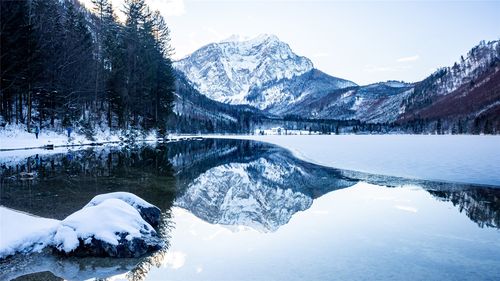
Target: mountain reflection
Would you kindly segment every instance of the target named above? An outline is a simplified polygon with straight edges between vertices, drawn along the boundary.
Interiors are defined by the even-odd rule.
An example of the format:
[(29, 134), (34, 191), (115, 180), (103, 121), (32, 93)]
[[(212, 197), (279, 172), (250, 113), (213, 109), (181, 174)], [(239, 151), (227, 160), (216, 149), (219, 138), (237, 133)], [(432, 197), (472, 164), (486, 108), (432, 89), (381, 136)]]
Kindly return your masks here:
[(253, 155), (253, 159), (248, 159), (244, 161), (235, 161), (214, 167), (201, 174), (188, 184), (185, 191), (180, 193), (176, 200), (174, 205), (187, 209), (195, 215), (208, 222), (226, 225), (241, 225), (248, 226), (263, 232), (275, 231), (282, 225), (286, 224), (295, 212), (307, 210), (311, 205), (314, 199), (330, 191), (354, 185), (357, 181), (349, 178), (343, 177), (339, 171), (325, 168), (296, 159), (289, 153), (275, 147), (264, 149), (256, 143), (251, 143), (249, 147), (258, 146), (248, 151)]
[[(206, 139), (162, 143), (133, 147), (96, 147), (50, 155), (35, 155), (22, 159), (14, 160), (0, 156), (0, 205), (46, 217), (61, 219), (81, 208), (95, 195), (117, 191), (131, 192), (160, 207), (163, 213), (163, 223), (158, 231), (168, 244), (174, 223), (170, 213), (173, 206), (181, 207), (207, 223), (224, 225), (228, 228), (246, 226), (261, 232), (274, 232), (287, 223), (297, 212), (309, 210), (315, 199), (333, 191), (350, 187), (360, 182), (392, 187), (407, 185), (417, 186), (424, 189), (439, 201), (451, 202), (457, 210), (482, 227), (500, 228), (500, 188), (433, 182), (367, 174), (324, 167), (297, 159), (288, 151), (272, 145), (253, 141)], [(127, 280), (144, 280), (152, 268), (162, 266), (169, 247), (143, 259), (120, 260), (66, 259), (46, 253), (16, 256), (0, 262), (2, 280), (8, 280), (22, 276), (37, 274), (44, 279), (42, 272), (51, 272), (55, 276), (67, 279), (105, 278), (123, 274)]]
[[(97, 147), (46, 156), (36, 155), (17, 161), (0, 157), (0, 204), (15, 209), (46, 217), (61, 219), (84, 206), (94, 195), (117, 191), (131, 192), (167, 211), (174, 205), (184, 208), (207, 222), (228, 225), (245, 225), (264, 232), (275, 231), (282, 225), (286, 224), (295, 213), (309, 208), (314, 199), (332, 191), (351, 186), (361, 181), (386, 186), (416, 185), (422, 187), (439, 200), (452, 202), (457, 208), (480, 226), (500, 228), (500, 189), (477, 186), (433, 182), (374, 175), (325, 167), (299, 160), (286, 150), (272, 145), (253, 141), (212, 139), (203, 139), (154, 144), (135, 147)], [(32, 178), (23, 177), (27, 173), (34, 173)]]

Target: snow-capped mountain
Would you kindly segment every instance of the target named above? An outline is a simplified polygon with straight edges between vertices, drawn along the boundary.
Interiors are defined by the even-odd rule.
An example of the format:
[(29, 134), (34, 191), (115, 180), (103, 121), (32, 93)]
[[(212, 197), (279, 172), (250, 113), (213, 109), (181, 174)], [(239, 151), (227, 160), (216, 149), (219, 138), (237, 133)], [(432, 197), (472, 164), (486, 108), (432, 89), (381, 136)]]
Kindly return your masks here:
[(218, 43), (213, 43), (201, 48), (185, 58), (174, 63), (174, 67), (183, 73), (199, 92), (216, 101), (232, 104), (248, 104), (260, 109), (272, 112), (274, 108), (282, 108), (306, 97), (318, 89), (324, 90), (328, 89), (332, 90), (356, 85), (352, 82), (329, 76), (314, 69), (312, 62), (308, 58), (294, 54), (289, 45), (281, 41), (275, 35), (261, 35), (249, 40), (242, 40), (231, 38)]
[(404, 124), (408, 122), (418, 123), (422, 131), (434, 132), (439, 120), (440, 127), (448, 131), (465, 132), (493, 132), (500, 129), (500, 56), (500, 41), (482, 42), (473, 48), (467, 55), (460, 58), (453, 66), (441, 68), (422, 81), (411, 83), (395, 81), (382, 82), (364, 86), (359, 86), (352, 82), (330, 76), (314, 68), (310, 60), (294, 54), (288, 45), (272, 35), (263, 35), (250, 40), (240, 40), (232, 38), (205, 46), (184, 59), (174, 63), (177, 70), (186, 78), (187, 84), (200, 94), (230, 106), (234, 116), (241, 116), (238, 110), (233, 110), (233, 105), (248, 105), (258, 110), (253, 113), (245, 109), (250, 114), (258, 113), (262, 116), (268, 114), (280, 117), (288, 116), (309, 119), (359, 120), (370, 123), (393, 123)]
[(499, 122), (498, 113), (500, 109), (500, 40), (488, 42), (482, 42), (451, 67), (443, 67), (422, 81), (414, 83), (407, 83), (395, 81), (382, 82), (369, 85), (352, 87), (331, 91), (326, 95), (319, 98), (305, 100), (288, 108), (288, 112), (300, 116), (321, 119), (355, 119), (367, 122), (375, 123), (394, 122), (399, 120), (408, 121), (425, 118), (429, 120), (447, 119), (450, 124), (456, 123), (462, 118), (462, 126), (467, 127), (467, 122), (471, 123), (479, 117), (474, 126), (483, 127), (487, 125), (492, 127)]
[(500, 111), (500, 40), (487, 42), (483, 41), (469, 51), (466, 57), (462, 57), (453, 66), (441, 68), (422, 81), (416, 84), (413, 93), (404, 99), (401, 105), (402, 119), (421, 118), (466, 118), (473, 119), (482, 115), (487, 119), (496, 115), (494, 122), (500, 121), (496, 112)]

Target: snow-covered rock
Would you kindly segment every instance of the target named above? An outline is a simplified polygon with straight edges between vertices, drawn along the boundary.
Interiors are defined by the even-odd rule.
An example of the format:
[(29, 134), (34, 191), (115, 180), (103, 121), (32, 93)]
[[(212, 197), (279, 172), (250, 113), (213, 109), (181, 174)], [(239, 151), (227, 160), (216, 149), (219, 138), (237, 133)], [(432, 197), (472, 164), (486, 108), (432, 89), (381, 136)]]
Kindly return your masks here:
[(161, 212), (159, 208), (151, 204), (139, 197), (131, 193), (125, 192), (115, 192), (111, 193), (103, 194), (95, 196), (84, 208), (95, 206), (100, 204), (109, 199), (118, 199), (128, 204), (137, 210), (143, 219), (152, 226), (155, 227), (160, 223)]
[(163, 243), (152, 226), (142, 219), (138, 211), (127, 203), (119, 199), (111, 198), (103, 201), (98, 205), (86, 207), (69, 216), (61, 222), (54, 236), (54, 247), (60, 252), (72, 255), (83, 256), (139, 257), (148, 252), (160, 249)]
[[(0, 251), (0, 259), (15, 253), (21, 253), (38, 252), (47, 247), (53, 247), (57, 252), (69, 255), (86, 256), (138, 257), (152, 251), (161, 249), (164, 243), (150, 224), (143, 219), (139, 210), (156, 210), (157, 208), (133, 194), (122, 192), (118, 192), (95, 197), (89, 204), (80, 210), (70, 215), (62, 221), (37, 217), (28, 214), (24, 214), (4, 207), (0, 207), (1, 222)], [(149, 215), (149, 219), (159, 218), (159, 214)], [(158, 220), (152, 222), (158, 223)]]

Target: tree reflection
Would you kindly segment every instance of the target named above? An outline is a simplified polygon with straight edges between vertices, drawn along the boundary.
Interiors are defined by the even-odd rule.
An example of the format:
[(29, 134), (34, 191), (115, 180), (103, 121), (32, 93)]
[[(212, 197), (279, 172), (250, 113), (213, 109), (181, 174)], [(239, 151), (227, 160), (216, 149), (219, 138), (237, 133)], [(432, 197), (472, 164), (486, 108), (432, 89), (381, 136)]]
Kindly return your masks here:
[(500, 228), (500, 190), (492, 188), (475, 188), (471, 189), (451, 191), (431, 190), (427, 191), (440, 200), (451, 202), (461, 213), (463, 212), (480, 227), (487, 227)]
[(81, 208), (95, 195), (117, 191), (131, 192), (162, 209), (162, 222), (158, 231), (160, 235), (166, 242), (165, 248), (149, 256), (138, 259), (67, 259), (47, 253), (15, 256), (0, 263), (2, 274), (0, 279), (7, 280), (25, 275), (41, 277), (48, 271), (61, 278), (88, 277), (105, 279), (122, 274), (129, 280), (144, 280), (152, 269), (163, 266), (167, 258), (171, 231), (175, 226), (170, 212), (173, 205), (182, 207), (203, 220), (213, 224), (236, 225), (247, 225), (266, 232), (276, 230), (287, 223), (295, 213), (308, 209), (315, 199), (333, 191), (349, 187), (361, 181), (384, 186), (395, 186), (410, 185), (422, 187), (439, 200), (452, 203), (458, 210), (481, 227), (500, 228), (500, 189), (466, 185), (413, 180), (334, 169), (313, 164), (295, 158), (290, 152), (275, 146), (252, 141), (207, 139), (154, 144), (135, 147), (97, 147), (53, 155), (34, 155), (21, 160), (0, 163), (0, 204), (15, 209), (46, 217), (61, 219)]

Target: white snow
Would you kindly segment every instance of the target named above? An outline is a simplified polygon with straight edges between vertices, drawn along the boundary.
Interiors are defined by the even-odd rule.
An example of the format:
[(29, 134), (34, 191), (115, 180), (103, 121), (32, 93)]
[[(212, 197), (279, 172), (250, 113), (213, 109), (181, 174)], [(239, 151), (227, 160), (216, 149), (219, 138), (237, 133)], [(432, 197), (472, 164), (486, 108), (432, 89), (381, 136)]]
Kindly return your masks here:
[(38, 217), (13, 210), (0, 206), (0, 258), (19, 252), (34, 252), (39, 251), (48, 246), (54, 246), (63, 251), (69, 252), (75, 249), (79, 243), (78, 237), (85, 241), (93, 237), (114, 245), (118, 245), (118, 238), (116, 233), (127, 233), (126, 239), (130, 240), (136, 237), (141, 237), (141, 233), (150, 233), (155, 232), (152, 226), (142, 219), (139, 213), (133, 206), (154, 206), (132, 194), (124, 192), (118, 192), (96, 196), (85, 207), (69, 216), (62, 221)]
[(84, 142), (89, 142), (83, 136), (74, 134), (72, 135), (73, 140), (69, 142), (67, 135), (47, 130), (41, 130), (38, 139), (36, 139), (35, 134), (27, 132), (25, 125), (8, 125), (4, 128), (0, 129), (0, 149), (30, 148), (35, 147), (42, 147), (48, 145), (53, 145), (57, 146), (73, 144), (80, 144)]
[(62, 221), (57, 230), (53, 242), (57, 248), (66, 252), (70, 252), (75, 249), (79, 244), (78, 238), (85, 240), (93, 237), (113, 245), (118, 245), (120, 237), (115, 233), (128, 233), (126, 239), (131, 240), (131, 239), (141, 237), (141, 231), (149, 232), (154, 231), (153, 227), (143, 220), (138, 211), (127, 203), (119, 199), (112, 198), (104, 200), (97, 205), (86, 207), (72, 214)]
[(51, 243), (51, 237), (55, 232), (59, 224), (58, 220), (37, 217), (4, 207), (0, 206), (0, 258), (19, 252), (39, 251)]
[[(86, 145), (96, 143), (119, 142), (122, 138), (122, 131), (110, 131), (109, 128), (96, 128), (95, 131), (94, 140), (89, 140), (83, 135), (72, 132), (70, 138), (64, 133), (51, 130), (42, 129), (37, 140), (34, 133), (29, 133), (27, 130), (25, 125), (18, 125), (12, 124), (0, 129), (0, 150), (9, 149), (16, 149), (39, 148), (49, 145), (60, 146), (65, 146)], [(152, 141), (157, 139), (154, 132), (151, 132), (144, 137), (139, 139), (139, 141)]]
[[(280, 41), (276, 36), (264, 34), (252, 39), (242, 41), (238, 38), (233, 37), (218, 43), (208, 44), (187, 57), (174, 63), (174, 67), (183, 72), (186, 76), (200, 92), (208, 97), (217, 101), (235, 104), (254, 104), (247, 100), (251, 87), (260, 87), (267, 83), (285, 78), (289, 79), (307, 72), (313, 69), (313, 64), (309, 59), (296, 55), (286, 43)], [(273, 93), (264, 94), (265, 101), (259, 101), (259, 108), (264, 108), (277, 102)]]
[(48, 145), (60, 146), (67, 145), (82, 145), (97, 142), (108, 142), (112, 141), (116, 142), (120, 140), (118, 133), (112, 133), (108, 130), (102, 131), (97, 129), (96, 132), (95, 141), (88, 140), (85, 136), (74, 133), (76, 132), (71, 133), (71, 139), (65, 133), (42, 129), (37, 139), (34, 133), (28, 133), (25, 125), (8, 125), (4, 128), (0, 129), (0, 149), (18, 149), (40, 147)]
[(272, 143), (283, 147), (293, 152), (295, 156), (309, 162), (332, 167), (376, 174), (420, 179), (500, 186), (500, 136), (443, 135), (292, 135), (253, 135), (249, 136), (210, 136), (216, 138), (250, 139)]
[(469, 52), (464, 60), (457, 62), (456, 66), (443, 68), (437, 71), (443, 70), (447, 71), (445, 75), (433, 83), (437, 87), (436, 91), (438, 95), (446, 95), (457, 89), (459, 87), (464, 84), (474, 80), (483, 73), (481, 68), (483, 68), (499, 58), (500, 54), (500, 41), (496, 40), (487, 43), (483, 41)]
[(126, 203), (135, 208), (138, 206), (145, 208), (155, 207), (154, 206), (141, 198), (131, 193), (125, 192), (114, 192), (112, 193), (108, 193), (95, 196), (84, 208), (95, 206), (100, 204), (106, 200), (111, 199), (118, 199)]

